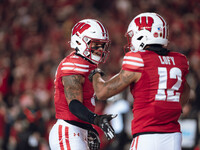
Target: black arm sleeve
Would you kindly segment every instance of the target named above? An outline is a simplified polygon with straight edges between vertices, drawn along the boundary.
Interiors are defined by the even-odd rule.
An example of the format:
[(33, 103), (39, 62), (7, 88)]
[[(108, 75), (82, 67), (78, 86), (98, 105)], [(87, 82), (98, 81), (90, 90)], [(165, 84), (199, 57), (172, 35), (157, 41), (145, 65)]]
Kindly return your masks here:
[(88, 122), (92, 124), (94, 124), (94, 119), (96, 116), (96, 114), (92, 112), (79, 101), (75, 99), (71, 101), (69, 105), (69, 109), (71, 112), (73, 114), (80, 119), (84, 121)]

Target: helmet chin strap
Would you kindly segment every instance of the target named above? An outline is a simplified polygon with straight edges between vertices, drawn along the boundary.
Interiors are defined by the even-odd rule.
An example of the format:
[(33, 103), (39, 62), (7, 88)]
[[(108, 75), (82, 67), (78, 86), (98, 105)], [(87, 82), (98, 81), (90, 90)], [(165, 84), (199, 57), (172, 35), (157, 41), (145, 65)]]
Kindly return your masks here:
[(76, 52), (75, 54), (78, 56), (82, 57), (83, 59), (88, 61), (93, 64), (97, 64), (95, 63), (89, 59)]
[[(87, 57), (83, 56), (79, 53), (79, 49), (77, 48), (75, 48), (76, 52), (76, 54), (89, 61), (92, 63), (97, 64), (99, 64), (99, 59), (100, 61), (101, 57), (93, 54), (91, 52), (91, 59), (87, 58), (89, 56), (88, 54)], [(94, 60), (96, 61), (93, 61)]]

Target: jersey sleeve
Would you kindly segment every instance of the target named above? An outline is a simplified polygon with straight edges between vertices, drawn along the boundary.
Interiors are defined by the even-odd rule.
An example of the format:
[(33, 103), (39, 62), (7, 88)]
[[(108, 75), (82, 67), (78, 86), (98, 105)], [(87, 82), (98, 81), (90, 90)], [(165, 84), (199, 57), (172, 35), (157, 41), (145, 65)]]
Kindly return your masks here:
[(123, 59), (122, 66), (122, 70), (126, 70), (130, 71), (141, 72), (144, 68), (144, 62), (140, 54), (141, 53), (135, 52), (129, 52), (128, 54), (127, 52)]
[(90, 66), (88, 65), (77, 62), (63, 62), (61, 65), (60, 72), (61, 70), (61, 76), (76, 74), (76, 75), (80, 74), (79, 75), (87, 76), (85, 75), (88, 74), (90, 70)]

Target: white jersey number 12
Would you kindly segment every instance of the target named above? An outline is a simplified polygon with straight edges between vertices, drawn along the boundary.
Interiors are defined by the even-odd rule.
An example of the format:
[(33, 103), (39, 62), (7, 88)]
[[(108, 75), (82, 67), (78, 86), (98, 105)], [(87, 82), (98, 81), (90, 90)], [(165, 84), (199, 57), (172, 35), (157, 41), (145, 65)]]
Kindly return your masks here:
[[(168, 101), (179, 102), (180, 98), (180, 92), (174, 92), (178, 90), (180, 90), (179, 89), (181, 85), (182, 81), (181, 76), (182, 78), (182, 73), (180, 69), (176, 67), (174, 67), (169, 70), (165, 67), (158, 67), (159, 81), (159, 83), (157, 93), (155, 96), (155, 100)], [(167, 87), (167, 83), (168, 79), (176, 79), (177, 80), (175, 84), (173, 85), (171, 89), (168, 89)], [(168, 77), (168, 73), (167, 71), (169, 71), (169, 78)]]

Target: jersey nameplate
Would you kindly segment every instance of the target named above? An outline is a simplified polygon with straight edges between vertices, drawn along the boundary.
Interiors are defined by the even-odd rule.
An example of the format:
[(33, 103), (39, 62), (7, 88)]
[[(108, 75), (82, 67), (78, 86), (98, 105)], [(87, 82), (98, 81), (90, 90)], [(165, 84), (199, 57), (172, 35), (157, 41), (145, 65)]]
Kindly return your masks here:
[(175, 65), (174, 57), (166, 56), (158, 56), (160, 60), (161, 64), (171, 65), (171, 64)]

